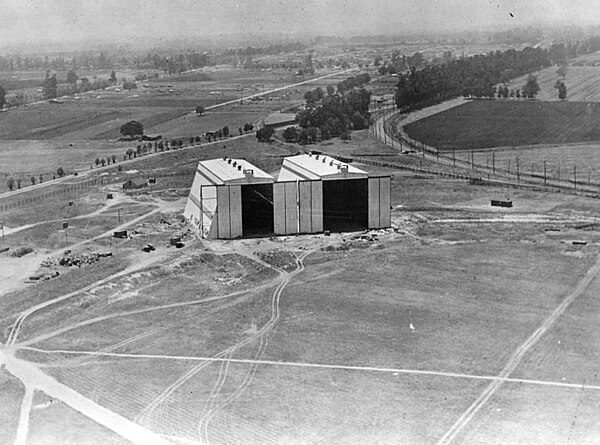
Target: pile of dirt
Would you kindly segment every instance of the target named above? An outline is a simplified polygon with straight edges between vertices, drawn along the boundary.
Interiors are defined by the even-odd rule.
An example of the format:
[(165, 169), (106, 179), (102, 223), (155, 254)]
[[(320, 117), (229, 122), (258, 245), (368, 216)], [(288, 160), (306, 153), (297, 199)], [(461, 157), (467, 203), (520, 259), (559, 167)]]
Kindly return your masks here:
[(94, 252), (87, 254), (68, 254), (59, 258), (51, 257), (44, 260), (41, 264), (41, 266), (47, 268), (59, 266), (66, 267), (79, 267), (92, 264), (108, 257), (112, 257), (112, 252), (101, 253)]

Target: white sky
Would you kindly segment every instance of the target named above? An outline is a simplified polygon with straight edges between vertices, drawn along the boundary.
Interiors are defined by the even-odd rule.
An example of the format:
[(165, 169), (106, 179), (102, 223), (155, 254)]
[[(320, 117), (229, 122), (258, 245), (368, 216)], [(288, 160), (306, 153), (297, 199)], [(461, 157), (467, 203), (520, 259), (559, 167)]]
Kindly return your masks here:
[(0, 43), (20, 43), (63, 40), (70, 41), (95, 37), (104, 41), (116, 38), (135, 38), (177, 37), (259, 32), (333, 34), (373, 34), (399, 32), (407, 30), (461, 29), (494, 25), (505, 27), (545, 23), (583, 25), (600, 23), (600, 0), (327, 0), (72, 0), (0, 0)]

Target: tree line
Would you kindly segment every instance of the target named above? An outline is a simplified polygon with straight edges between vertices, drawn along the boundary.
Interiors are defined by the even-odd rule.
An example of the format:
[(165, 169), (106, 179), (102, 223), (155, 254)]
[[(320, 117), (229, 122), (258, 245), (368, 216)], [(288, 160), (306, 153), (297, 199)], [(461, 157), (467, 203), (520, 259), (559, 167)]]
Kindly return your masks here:
[[(389, 63), (385, 64), (384, 72), (397, 72), (399, 77), (395, 97), (397, 106), (404, 112), (428, 106), (453, 98), (461, 96), (472, 98), (497, 97), (534, 97), (540, 89), (535, 87), (533, 80), (529, 78), (521, 91), (510, 92), (502, 86), (496, 90), (495, 85), (504, 84), (515, 78), (556, 64), (564, 66), (570, 59), (581, 55), (600, 51), (600, 35), (582, 41), (554, 44), (548, 49), (527, 47), (522, 50), (493, 51), (485, 54), (450, 60), (442, 64), (426, 66), (418, 70), (415, 63), (408, 63), (407, 58), (396, 55)], [(565, 99), (567, 94), (564, 82), (558, 81), (555, 87), (558, 91), (560, 99)], [(407, 72), (401, 70), (408, 65), (411, 67)], [(381, 63), (380, 57), (377, 62)]]
[(477, 55), (452, 61), (444, 65), (428, 66), (420, 70), (413, 68), (407, 73), (399, 74), (395, 99), (397, 106), (404, 111), (408, 111), (428, 106), (461, 96), (473, 98), (494, 97), (496, 93), (495, 85), (507, 82), (512, 79), (552, 65), (553, 61), (549, 50), (528, 47), (520, 51), (513, 49), (491, 52), (484, 55)]

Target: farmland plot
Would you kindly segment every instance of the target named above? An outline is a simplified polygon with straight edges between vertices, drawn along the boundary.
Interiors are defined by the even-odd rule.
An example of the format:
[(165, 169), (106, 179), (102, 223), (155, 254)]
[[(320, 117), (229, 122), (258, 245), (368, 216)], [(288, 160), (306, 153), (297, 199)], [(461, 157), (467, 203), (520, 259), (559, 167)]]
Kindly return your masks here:
[[(600, 101), (600, 66), (569, 66), (565, 79), (556, 73), (558, 66), (553, 66), (534, 73), (538, 79), (540, 90), (536, 98), (542, 101), (558, 101), (558, 91), (554, 86), (558, 80), (564, 81), (567, 87), (567, 100), (571, 102), (596, 102)], [(525, 85), (527, 76), (523, 76), (513, 80), (507, 84), (509, 89), (520, 89)]]
[(467, 103), (406, 125), (405, 130), (412, 138), (444, 151), (461, 150), (469, 150), (496, 147), (511, 147), (541, 144), (553, 144), (600, 141), (600, 103), (557, 102), (486, 100), (480, 100)]

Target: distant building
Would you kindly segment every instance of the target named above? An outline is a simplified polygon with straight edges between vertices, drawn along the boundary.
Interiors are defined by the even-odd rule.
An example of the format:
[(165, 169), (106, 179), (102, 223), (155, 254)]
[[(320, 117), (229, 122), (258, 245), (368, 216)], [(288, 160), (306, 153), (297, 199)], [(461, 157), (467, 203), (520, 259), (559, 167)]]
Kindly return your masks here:
[(278, 127), (293, 125), (296, 123), (296, 114), (292, 113), (287, 113), (275, 112), (266, 117), (263, 124), (267, 127), (277, 128)]
[(123, 185), (123, 190), (131, 190), (140, 189), (148, 186), (148, 182), (143, 178), (129, 178)]

